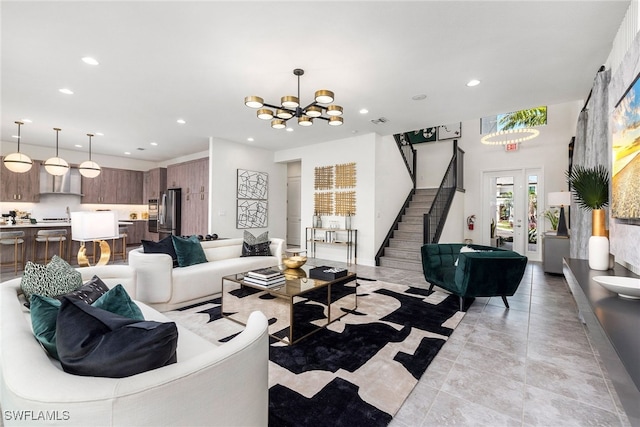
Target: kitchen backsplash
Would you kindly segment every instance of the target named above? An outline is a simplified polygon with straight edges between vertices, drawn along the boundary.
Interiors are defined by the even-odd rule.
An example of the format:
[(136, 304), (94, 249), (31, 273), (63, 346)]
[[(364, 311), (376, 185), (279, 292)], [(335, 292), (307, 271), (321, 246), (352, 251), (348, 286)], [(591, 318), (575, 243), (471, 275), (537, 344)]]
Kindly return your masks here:
[(7, 214), (12, 210), (22, 211), (30, 213), (31, 218), (38, 220), (45, 218), (69, 218), (68, 212), (83, 211), (110, 210), (116, 212), (119, 220), (127, 220), (131, 219), (131, 214), (135, 213), (138, 219), (142, 219), (142, 214), (148, 212), (148, 205), (119, 205), (97, 204), (80, 204), (81, 198), (75, 195), (51, 194), (41, 194), (39, 203), (24, 203), (4, 202), (0, 203), (0, 213)]

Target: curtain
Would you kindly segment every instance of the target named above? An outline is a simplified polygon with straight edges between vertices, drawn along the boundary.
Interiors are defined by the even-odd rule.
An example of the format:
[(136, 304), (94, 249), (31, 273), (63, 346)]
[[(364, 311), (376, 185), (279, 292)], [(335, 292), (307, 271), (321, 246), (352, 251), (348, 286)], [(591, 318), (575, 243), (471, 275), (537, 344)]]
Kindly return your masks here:
[[(609, 131), (608, 88), (611, 75), (611, 70), (605, 70), (597, 73), (589, 101), (579, 116), (577, 126), (573, 157), (573, 166), (580, 165), (586, 167), (591, 167), (601, 164), (606, 166), (610, 170), (608, 151), (608, 139)], [(591, 212), (581, 210), (576, 204), (572, 203), (571, 212), (570, 258), (588, 259), (588, 241), (591, 234)]]

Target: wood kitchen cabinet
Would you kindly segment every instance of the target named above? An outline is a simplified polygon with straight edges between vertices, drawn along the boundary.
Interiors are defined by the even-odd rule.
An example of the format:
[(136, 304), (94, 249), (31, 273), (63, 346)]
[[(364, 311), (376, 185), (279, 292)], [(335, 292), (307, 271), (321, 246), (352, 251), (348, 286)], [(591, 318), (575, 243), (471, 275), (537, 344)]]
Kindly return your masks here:
[(81, 181), (83, 197), (82, 198), (82, 203), (108, 204), (143, 204), (143, 172), (139, 171), (102, 167), (100, 175), (95, 178), (90, 178), (82, 177)]
[(167, 188), (181, 188), (181, 200), (182, 208), (181, 215), (182, 219), (181, 228), (181, 235), (188, 235), (197, 234), (204, 235), (208, 233), (208, 219), (209, 213), (208, 209), (209, 189), (209, 158), (204, 158), (168, 166), (167, 171)]
[(0, 193), (0, 201), (5, 202), (38, 202), (40, 198), (40, 161), (34, 160), (31, 169), (24, 173), (17, 173), (9, 171), (2, 163), (0, 176), (2, 181)]
[(146, 239), (147, 221), (141, 220), (136, 220), (132, 222), (131, 220), (132, 224), (126, 224), (127, 230), (127, 246), (131, 245), (135, 246), (140, 245), (142, 240)]
[(159, 199), (161, 195), (167, 188), (167, 168), (155, 168), (144, 173), (143, 196), (143, 203), (147, 203), (151, 199)]

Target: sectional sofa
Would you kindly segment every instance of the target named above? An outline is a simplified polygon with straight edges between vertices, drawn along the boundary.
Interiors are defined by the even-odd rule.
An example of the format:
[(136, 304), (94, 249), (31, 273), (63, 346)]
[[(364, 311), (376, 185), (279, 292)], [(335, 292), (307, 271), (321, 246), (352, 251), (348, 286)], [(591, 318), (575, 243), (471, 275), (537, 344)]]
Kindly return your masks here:
[[(4, 425), (123, 426), (195, 425), (218, 426), (266, 426), (268, 417), (268, 349), (267, 320), (261, 312), (253, 312), (243, 332), (225, 344), (216, 345), (178, 325), (177, 363), (123, 378), (108, 378), (72, 375), (63, 371), (58, 361), (50, 357), (35, 338), (31, 328), (31, 321), (20, 286), (20, 277), (0, 284), (0, 401)], [(98, 275), (109, 288), (121, 283), (130, 295), (136, 295), (136, 273), (131, 267), (122, 265), (79, 268), (84, 282)], [(167, 317), (144, 304), (137, 302), (146, 320), (165, 322), (171, 321)]]
[(200, 242), (206, 256), (207, 262), (183, 267), (174, 267), (171, 256), (163, 253), (144, 253), (142, 246), (129, 252), (129, 265), (135, 269), (137, 286), (136, 298), (141, 301), (160, 311), (172, 310), (205, 301), (221, 294), (222, 277), (251, 270), (281, 265), (284, 248), (284, 239), (274, 238), (270, 239), (270, 248), (271, 256), (252, 256), (242, 257), (243, 238), (235, 238)]

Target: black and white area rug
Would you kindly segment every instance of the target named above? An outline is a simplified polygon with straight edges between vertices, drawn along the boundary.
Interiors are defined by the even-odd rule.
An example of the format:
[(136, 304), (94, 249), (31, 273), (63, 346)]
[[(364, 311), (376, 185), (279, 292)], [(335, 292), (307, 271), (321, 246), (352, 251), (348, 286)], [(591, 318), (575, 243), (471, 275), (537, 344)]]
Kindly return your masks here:
[[(358, 278), (357, 296), (358, 309), (290, 347), (271, 338), (269, 370), (269, 425), (273, 427), (294, 426), (386, 426), (401, 406), (464, 315), (459, 309), (458, 298), (442, 292), (372, 280)], [(243, 326), (222, 317), (219, 298), (194, 306), (165, 313), (169, 317), (185, 327), (217, 344), (228, 341), (242, 330)], [(272, 326), (277, 319), (268, 319)]]

